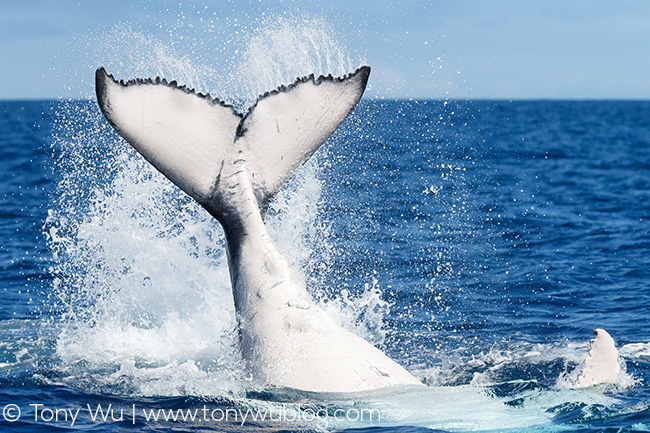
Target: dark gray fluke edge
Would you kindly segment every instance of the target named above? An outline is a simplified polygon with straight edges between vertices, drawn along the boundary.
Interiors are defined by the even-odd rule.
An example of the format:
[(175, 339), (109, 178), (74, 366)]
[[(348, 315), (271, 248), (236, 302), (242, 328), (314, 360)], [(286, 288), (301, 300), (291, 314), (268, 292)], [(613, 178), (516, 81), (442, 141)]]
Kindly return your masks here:
[(110, 79), (115, 83), (123, 87), (142, 85), (164, 85), (171, 88), (181, 90), (188, 94), (192, 94), (204, 99), (215, 105), (220, 105), (226, 108), (230, 108), (234, 114), (242, 119), (239, 124), (236, 133), (236, 137), (238, 138), (244, 135), (243, 123), (251, 114), (260, 101), (277, 94), (290, 91), (299, 85), (304, 83), (311, 82), (315, 85), (319, 85), (324, 82), (342, 82), (361, 74), (363, 87), (365, 88), (371, 70), (369, 66), (362, 66), (355, 71), (342, 77), (333, 77), (331, 74), (326, 76), (322, 75), (316, 78), (314, 74), (296, 79), (291, 85), (282, 85), (274, 90), (266, 92), (258, 97), (256, 101), (248, 110), (245, 114), (239, 113), (232, 105), (210, 95), (197, 92), (193, 89), (189, 88), (184, 85), (180, 87), (176, 81), (168, 82), (165, 78), (157, 77), (154, 79), (149, 78), (145, 79), (135, 79), (124, 82), (123, 80), (117, 81), (112, 74), (108, 74), (104, 67), (97, 68), (95, 76), (97, 100), (103, 113), (115, 129), (118, 130), (105, 111), (107, 101), (105, 100), (106, 84), (106, 80)]
[(165, 78), (157, 77), (154, 79), (149, 78), (145, 79), (135, 79), (124, 82), (123, 80), (117, 81), (112, 74), (108, 74), (103, 66), (96, 70), (95, 79), (96, 93), (99, 104), (103, 111), (104, 104), (107, 102), (104, 97), (106, 89), (106, 80), (110, 79), (115, 83), (123, 87), (127, 87), (141, 85), (162, 85), (185, 92), (185, 93), (195, 95), (209, 102), (214, 105), (219, 105), (225, 108), (230, 108), (237, 117), (242, 117), (242, 114), (236, 111), (232, 105), (210, 95), (197, 92), (193, 89), (186, 86), (179, 86), (176, 81), (168, 82)]
[(255, 103), (250, 107), (240, 122), (236, 132), (236, 138), (242, 137), (247, 132), (243, 129), (243, 125), (247, 118), (251, 115), (258, 104), (263, 100), (277, 94), (291, 91), (299, 85), (310, 81), (315, 85), (319, 85), (324, 82), (343, 82), (360, 74), (362, 78), (362, 88), (365, 89), (369, 76), (371, 68), (368, 66), (362, 66), (355, 71), (342, 77), (334, 77), (330, 74), (326, 76), (321, 75), (317, 79), (313, 73), (308, 76), (296, 79), (291, 85), (282, 85), (276, 89), (266, 92), (258, 97)]

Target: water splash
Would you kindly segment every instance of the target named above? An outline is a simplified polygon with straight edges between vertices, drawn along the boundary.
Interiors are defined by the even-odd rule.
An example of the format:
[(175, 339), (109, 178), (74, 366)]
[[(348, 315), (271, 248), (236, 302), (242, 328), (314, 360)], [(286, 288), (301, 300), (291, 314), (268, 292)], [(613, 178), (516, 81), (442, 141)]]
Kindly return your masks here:
[(275, 20), (269, 20), (267, 25), (251, 33), (235, 73), (236, 80), (241, 86), (241, 94), (247, 103), (251, 104), (257, 96), (280, 85), (289, 85), (297, 78), (313, 74), (317, 77), (323, 75), (344, 76), (360, 67), (364, 62), (362, 58), (354, 60), (347, 49), (334, 36), (335, 32), (327, 22), (320, 18), (305, 19), (290, 16)]
[(98, 50), (105, 55), (101, 64), (118, 76), (127, 79), (153, 77), (167, 77), (194, 89), (206, 91), (213, 85), (219, 85), (213, 81), (220, 76), (220, 71), (208, 62), (203, 62), (199, 59), (194, 59), (182, 51), (182, 46), (177, 48), (174, 43), (166, 43), (154, 36), (137, 30), (126, 24), (117, 24), (109, 31), (101, 35)]

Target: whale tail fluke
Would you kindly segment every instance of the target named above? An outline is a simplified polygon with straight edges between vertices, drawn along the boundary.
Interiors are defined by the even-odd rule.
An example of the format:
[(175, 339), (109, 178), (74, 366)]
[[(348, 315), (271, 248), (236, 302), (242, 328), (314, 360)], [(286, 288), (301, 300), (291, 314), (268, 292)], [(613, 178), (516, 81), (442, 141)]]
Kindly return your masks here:
[(369, 67), (365, 66), (342, 78), (308, 76), (260, 96), (254, 105), (244, 115), (222, 101), (160, 78), (119, 82), (100, 67), (96, 72), (96, 89), (98, 102), (102, 112), (119, 134), (124, 138), (156, 168), (209, 211), (223, 223), (225, 209), (229, 209), (220, 184), (222, 178), (246, 169), (259, 208), (263, 211), (274, 196), (299, 167), (320, 147), (356, 106), (364, 92), (370, 71)]

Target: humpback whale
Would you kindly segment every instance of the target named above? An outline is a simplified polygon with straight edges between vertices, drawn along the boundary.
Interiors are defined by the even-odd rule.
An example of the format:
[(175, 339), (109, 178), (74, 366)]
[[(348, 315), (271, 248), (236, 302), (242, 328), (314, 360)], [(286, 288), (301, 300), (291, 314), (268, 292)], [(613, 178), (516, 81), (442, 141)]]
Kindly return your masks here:
[(594, 329), (595, 338), (590, 340), (590, 350), (589, 355), (585, 361), (585, 365), (578, 378), (577, 387), (582, 388), (604, 383), (616, 383), (618, 377), (621, 370), (618, 359), (618, 352), (615, 346), (615, 342), (608, 332), (603, 329)]
[(311, 75), (261, 95), (244, 115), (219, 99), (160, 78), (118, 81), (102, 67), (96, 70), (96, 94), (101, 111), (115, 130), (151, 164), (210, 213), (223, 227), (235, 307), (239, 322), (241, 352), (247, 368), (255, 379), (268, 386), (315, 392), (359, 392), (400, 385), (423, 385), (420, 381), (370, 343), (339, 326), (312, 298), (305, 287), (291, 279), (289, 267), (274, 245), (263, 222), (263, 215), (273, 197), (295, 172), (323, 143), (353, 110), (364, 92), (371, 68), (364, 66), (344, 77), (318, 76)]

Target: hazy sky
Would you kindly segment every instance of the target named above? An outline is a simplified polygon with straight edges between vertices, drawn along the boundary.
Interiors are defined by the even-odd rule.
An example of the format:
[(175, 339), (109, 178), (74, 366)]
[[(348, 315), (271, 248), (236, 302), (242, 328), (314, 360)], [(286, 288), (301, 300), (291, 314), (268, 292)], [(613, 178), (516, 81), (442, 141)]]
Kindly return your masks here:
[[(202, 2), (182, 1), (115, 1), (23, 0), (2, 2), (0, 20), (0, 100), (92, 96), (92, 75), (97, 65), (91, 65), (97, 35), (124, 23), (143, 34), (169, 41), (181, 39), (208, 39), (198, 48), (187, 53), (188, 58), (217, 52), (226, 57), (236, 55), (237, 43), (225, 44), (223, 38), (250, 33), (261, 20), (283, 15), (321, 17), (340, 35), (342, 43), (357, 57), (362, 56), (373, 68), (368, 96), (428, 98), (477, 98), (650, 99), (650, 0), (452, 0), (402, 1), (398, 0), (296, 1), (215, 0)], [(126, 55), (137, 41), (132, 40), (121, 49)], [(209, 43), (221, 47), (208, 50)], [(215, 62), (224, 61), (214, 54)]]

